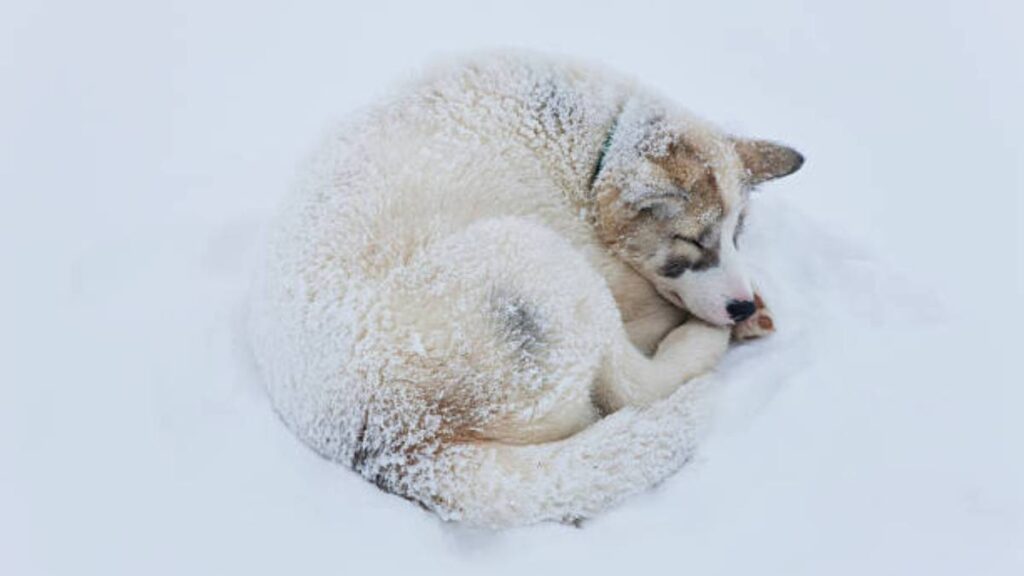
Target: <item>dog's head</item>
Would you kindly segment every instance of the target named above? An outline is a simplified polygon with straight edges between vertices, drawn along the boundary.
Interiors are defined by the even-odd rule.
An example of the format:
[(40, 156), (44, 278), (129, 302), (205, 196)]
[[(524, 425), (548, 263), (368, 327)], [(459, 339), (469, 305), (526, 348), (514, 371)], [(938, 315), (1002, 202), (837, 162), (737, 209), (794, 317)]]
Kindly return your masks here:
[(599, 233), (613, 251), (653, 284), (663, 297), (710, 323), (728, 325), (747, 318), (755, 311), (751, 284), (737, 245), (751, 190), (760, 183), (791, 174), (802, 166), (803, 156), (788, 147), (765, 141), (729, 137), (681, 112), (671, 113), (650, 103), (634, 102), (628, 104), (611, 130), (593, 185)]

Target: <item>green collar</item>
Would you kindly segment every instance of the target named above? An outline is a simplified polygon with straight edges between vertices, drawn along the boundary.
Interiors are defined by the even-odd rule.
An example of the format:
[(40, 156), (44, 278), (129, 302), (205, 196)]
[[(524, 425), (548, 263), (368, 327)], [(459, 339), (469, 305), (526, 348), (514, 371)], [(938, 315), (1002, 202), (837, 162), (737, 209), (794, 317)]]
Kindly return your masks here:
[(606, 156), (612, 142), (613, 137), (618, 125), (618, 116), (616, 116), (603, 142), (596, 162), (589, 181), (589, 188), (592, 189), (603, 167)]

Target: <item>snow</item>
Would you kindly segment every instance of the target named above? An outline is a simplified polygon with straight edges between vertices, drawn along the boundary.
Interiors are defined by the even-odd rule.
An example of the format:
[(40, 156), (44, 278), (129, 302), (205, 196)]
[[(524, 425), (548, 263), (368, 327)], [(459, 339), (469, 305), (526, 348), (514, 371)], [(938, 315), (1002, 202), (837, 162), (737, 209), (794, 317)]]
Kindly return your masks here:
[[(488, 7), (468, 3), (260, 6), (245, 4), (6, 4), (0, 8), (0, 191), (0, 258), (6, 279), (0, 291), (0, 573), (203, 573), (392, 570), (461, 573), (567, 569), (606, 573), (666, 568), (697, 573), (840, 574), (1018, 574), (1024, 571), (1024, 400), (1017, 334), (1024, 291), (1024, 159), (1019, 38), (1010, 33), (1022, 10), (1011, 3), (866, 3), (826, 6), (786, 0), (772, 3), (632, 4), (520, 2)], [(551, 524), (494, 534), (448, 525), (305, 449), (274, 416), (241, 338), (246, 288), (261, 232), (294, 176), (295, 165), (333, 119), (369, 102), (438, 53), (504, 44), (573, 54), (634, 74), (710, 120), (741, 134), (781, 139), (804, 152), (809, 161), (798, 175), (765, 187), (751, 214), (746, 242), (781, 330), (774, 338), (734, 350), (710, 382), (719, 392), (713, 431), (695, 460), (665, 484), (577, 528)]]

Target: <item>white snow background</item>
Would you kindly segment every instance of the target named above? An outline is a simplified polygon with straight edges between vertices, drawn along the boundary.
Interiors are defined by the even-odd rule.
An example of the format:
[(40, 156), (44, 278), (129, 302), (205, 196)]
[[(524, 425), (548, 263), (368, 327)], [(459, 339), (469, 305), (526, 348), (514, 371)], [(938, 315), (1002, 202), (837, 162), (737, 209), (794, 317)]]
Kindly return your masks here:
[[(1024, 294), (1024, 43), (1017, 29), (1024, 16), (1019, 2), (567, 2), (544, 1), (387, 3), (7, 2), (0, 10), (0, 574), (288, 574), (479, 573), (874, 574), (1024, 574), (1024, 375), (1021, 371)], [(248, 278), (261, 233), (304, 157), (331, 121), (373, 101), (436, 55), (502, 45), (557, 52), (605, 63), (660, 89), (700, 115), (740, 134), (780, 139), (803, 151), (809, 161), (798, 175), (763, 188), (744, 242), (781, 330), (774, 338), (735, 349), (712, 378), (720, 392), (714, 428), (696, 460), (662, 486), (576, 528), (552, 524), (494, 533), (450, 526), (303, 448), (275, 417), (251, 363), (241, 329)]]

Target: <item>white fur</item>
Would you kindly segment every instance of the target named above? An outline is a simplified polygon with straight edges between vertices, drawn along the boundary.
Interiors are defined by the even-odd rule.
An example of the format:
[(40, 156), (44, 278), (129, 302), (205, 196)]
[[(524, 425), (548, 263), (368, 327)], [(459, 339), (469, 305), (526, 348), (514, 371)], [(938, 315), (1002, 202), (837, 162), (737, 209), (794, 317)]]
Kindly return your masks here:
[(744, 264), (734, 242), (734, 234), (738, 223), (741, 207), (734, 207), (723, 221), (720, 234), (719, 265), (704, 271), (690, 271), (673, 282), (674, 293), (678, 294), (687, 309), (710, 322), (720, 325), (725, 325), (732, 322), (726, 311), (726, 305), (731, 301), (749, 301), (753, 299), (753, 289)]
[[(596, 239), (588, 182), (608, 129), (626, 102), (657, 102), (621, 78), (573, 64), (519, 55), (494, 55), (439, 69), (357, 120), (336, 130), (309, 165), (274, 230), (252, 295), (251, 340), (273, 402), (290, 429), (320, 454), (355, 467), (364, 476), (449, 518), (493, 526), (586, 517), (662, 480), (685, 462), (695, 446), (697, 388), (678, 386), (712, 368), (728, 345), (729, 330), (694, 321), (676, 327), (682, 315), (659, 297), (653, 286), (615, 257)], [(672, 112), (713, 140), (718, 133), (681, 112)], [(502, 336), (503, 324), (522, 327), (524, 333)], [(602, 418), (594, 403), (615, 413)], [(658, 348), (652, 358), (640, 351)]]

